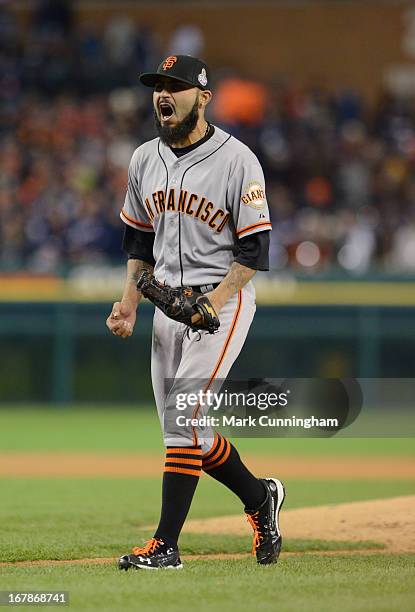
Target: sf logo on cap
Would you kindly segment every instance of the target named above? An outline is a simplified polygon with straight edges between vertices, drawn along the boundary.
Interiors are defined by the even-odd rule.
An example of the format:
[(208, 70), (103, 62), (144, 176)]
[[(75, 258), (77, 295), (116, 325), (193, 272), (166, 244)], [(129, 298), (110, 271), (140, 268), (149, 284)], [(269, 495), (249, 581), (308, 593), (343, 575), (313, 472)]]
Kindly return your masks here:
[(177, 60), (177, 57), (175, 56), (169, 56), (165, 61), (163, 64), (163, 70), (171, 69)]

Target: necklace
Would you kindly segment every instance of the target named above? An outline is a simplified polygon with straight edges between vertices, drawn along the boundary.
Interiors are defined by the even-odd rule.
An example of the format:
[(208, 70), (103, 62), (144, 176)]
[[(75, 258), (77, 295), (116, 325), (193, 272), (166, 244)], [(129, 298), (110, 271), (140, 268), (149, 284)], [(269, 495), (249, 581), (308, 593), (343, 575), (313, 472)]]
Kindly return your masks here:
[(205, 129), (204, 137), (206, 137), (207, 133), (208, 134), (210, 127), (210, 125), (207, 121), (206, 131)]

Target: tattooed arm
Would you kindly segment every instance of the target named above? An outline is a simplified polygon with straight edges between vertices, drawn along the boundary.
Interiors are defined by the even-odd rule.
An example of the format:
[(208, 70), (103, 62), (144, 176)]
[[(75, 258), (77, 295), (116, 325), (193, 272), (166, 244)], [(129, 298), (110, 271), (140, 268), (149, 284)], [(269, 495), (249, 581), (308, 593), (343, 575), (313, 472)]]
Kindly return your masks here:
[(137, 259), (129, 259), (127, 263), (127, 276), (122, 299), (122, 303), (130, 301), (136, 309), (141, 299), (141, 292), (137, 290), (136, 286), (143, 270), (149, 270), (152, 274), (153, 270), (153, 266), (143, 260)]
[(138, 259), (129, 259), (127, 263), (127, 275), (123, 295), (121, 301), (113, 304), (112, 311), (106, 322), (108, 329), (115, 335), (126, 338), (132, 335), (136, 319), (136, 313), (137, 307), (141, 299), (141, 292), (137, 291), (136, 286), (138, 280), (143, 270), (153, 271), (153, 266), (146, 262)]
[(253, 277), (257, 270), (252, 269), (234, 261), (228, 273), (218, 287), (211, 292), (207, 294), (217, 314), (218, 314), (227, 301), (240, 289), (246, 285)]

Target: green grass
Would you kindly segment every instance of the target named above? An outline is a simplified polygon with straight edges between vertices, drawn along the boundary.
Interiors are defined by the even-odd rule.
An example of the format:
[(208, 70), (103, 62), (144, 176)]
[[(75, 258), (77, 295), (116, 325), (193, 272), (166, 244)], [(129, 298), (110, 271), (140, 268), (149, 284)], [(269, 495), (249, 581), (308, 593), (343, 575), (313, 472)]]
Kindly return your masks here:
[[(9, 562), (41, 560), (65, 560), (88, 559), (105, 557), (116, 559), (122, 554), (129, 552), (133, 545), (140, 545), (147, 541), (154, 533), (148, 530), (135, 529), (133, 538), (124, 533), (111, 539), (106, 537), (99, 541), (90, 538), (89, 544), (84, 536), (81, 543), (77, 537), (71, 541), (65, 540), (62, 536), (45, 539), (42, 544), (35, 538), (28, 536), (23, 545), (19, 545), (18, 541), (9, 553), (0, 555), (0, 562)], [(251, 553), (252, 539), (251, 529), (247, 527), (245, 536), (243, 536), (201, 533), (193, 534), (182, 534), (180, 541), (180, 550), (183, 555), (207, 555), (217, 553), (236, 554), (243, 553), (247, 554)], [(372, 540), (363, 540), (358, 542), (314, 539), (284, 539), (284, 552), (291, 552), (340, 551), (377, 550), (381, 551), (386, 546)]]
[[(199, 612), (211, 612), (229, 607), (242, 612), (373, 612), (404, 612), (415, 609), (415, 591), (412, 578), (415, 555), (364, 554), (364, 550), (381, 546), (375, 542), (343, 542), (286, 539), (284, 543), (284, 552), (309, 553), (282, 556), (277, 567), (258, 567), (252, 558), (228, 560), (189, 560), (183, 572), (119, 572), (113, 563), (106, 565), (81, 564), (18, 566), (0, 566), (0, 590), (69, 590), (71, 611), (138, 609), (144, 612), (185, 612), (196, 605)], [(0, 478), (0, 561), (108, 557), (115, 558), (152, 534), (145, 528), (158, 521), (161, 483), (159, 478), (103, 478)], [(0, 410), (0, 451), (84, 451), (112, 453), (146, 451), (159, 455), (163, 447), (155, 410), (79, 406), (54, 409), (9, 406)], [(235, 439), (235, 443), (242, 452), (302, 457), (347, 457), (414, 457), (413, 439), (345, 439), (264, 439)], [(415, 482), (407, 480), (331, 480), (288, 479), (285, 509), (414, 494)], [(203, 476), (188, 518), (202, 518), (242, 513), (241, 504), (229, 491), (211, 479)], [(249, 552), (251, 536), (248, 525), (246, 537), (199, 534), (183, 534), (181, 541), (182, 553)], [(313, 551), (334, 551), (330, 556), (317, 556)]]
[[(147, 451), (159, 453), (163, 448), (158, 419), (155, 410), (139, 408), (85, 406), (41, 408), (26, 408), (17, 406), (3, 406), (0, 410), (0, 451), (53, 451), (128, 452)], [(325, 439), (235, 438), (234, 442), (241, 451), (262, 454), (274, 453), (283, 455), (302, 456), (376, 456), (415, 456), (415, 446), (412, 438), (335, 438)]]
[(213, 560), (186, 561), (183, 571), (139, 572), (119, 572), (114, 565), (76, 565), (20, 567), (3, 567), (0, 579), (0, 588), (4, 590), (67, 590), (70, 594), (70, 611), (89, 610), (112, 611), (123, 609), (141, 610), (148, 612), (163, 610), (170, 612), (182, 612), (197, 607), (198, 612), (211, 612), (231, 607), (242, 612), (272, 611), (285, 612), (402, 612), (413, 611), (415, 592), (413, 577), (414, 555), (369, 555), (339, 555), (327, 557), (312, 555), (294, 557), (282, 556), (277, 566), (259, 567), (250, 559), (227, 560), (219, 563)]
[[(143, 540), (142, 528), (157, 523), (160, 504), (160, 479), (1, 479), (2, 502), (0, 506), (0, 560), (49, 559), (87, 558), (97, 556), (114, 556)], [(327, 503), (337, 503), (414, 493), (413, 481), (310, 481), (292, 480), (287, 482), (287, 496), (285, 509)], [(188, 518), (202, 518), (243, 513), (238, 499), (224, 487), (211, 479), (203, 478), (199, 486)], [(209, 552), (217, 550), (218, 539), (211, 538)]]

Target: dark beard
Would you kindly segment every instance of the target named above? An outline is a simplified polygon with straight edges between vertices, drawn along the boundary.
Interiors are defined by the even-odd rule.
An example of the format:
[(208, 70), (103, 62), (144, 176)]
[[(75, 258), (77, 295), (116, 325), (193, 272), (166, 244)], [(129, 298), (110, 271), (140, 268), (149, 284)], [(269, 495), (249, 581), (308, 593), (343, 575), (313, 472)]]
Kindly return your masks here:
[(154, 118), (157, 131), (160, 138), (163, 143), (169, 146), (171, 146), (187, 138), (187, 137), (195, 128), (197, 124), (199, 116), (198, 113), (198, 101), (197, 98), (192, 108), (186, 117), (180, 122), (176, 126), (170, 127), (162, 125), (158, 118), (155, 109), (154, 112)]

